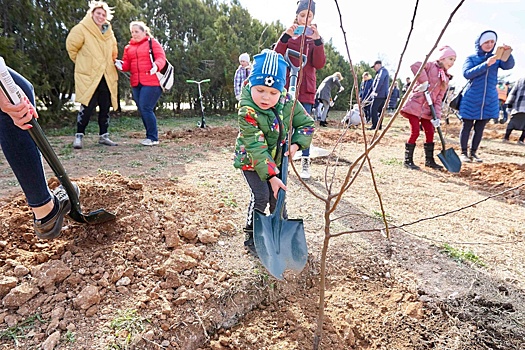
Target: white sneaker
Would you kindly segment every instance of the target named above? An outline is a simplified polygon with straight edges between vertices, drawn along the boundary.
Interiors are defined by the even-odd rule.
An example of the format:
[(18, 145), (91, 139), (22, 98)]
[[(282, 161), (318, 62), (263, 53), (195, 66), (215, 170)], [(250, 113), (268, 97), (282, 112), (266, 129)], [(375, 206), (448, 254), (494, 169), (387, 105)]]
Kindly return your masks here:
[(159, 141), (154, 141), (150, 139), (145, 139), (141, 141), (141, 144), (145, 146), (151, 146), (158, 145), (159, 143)]
[(309, 179), (311, 176), (309, 172), (309, 161), (310, 161), (309, 157), (302, 157), (301, 160), (302, 171), (299, 174), (302, 179)]
[(462, 163), (467, 163), (472, 162), (471, 158), (467, 156), (468, 155), (462, 153), (459, 157)]
[(479, 163), (483, 162), (484, 161), (480, 158), (474, 153), (472, 153), (471, 156), (472, 160)]

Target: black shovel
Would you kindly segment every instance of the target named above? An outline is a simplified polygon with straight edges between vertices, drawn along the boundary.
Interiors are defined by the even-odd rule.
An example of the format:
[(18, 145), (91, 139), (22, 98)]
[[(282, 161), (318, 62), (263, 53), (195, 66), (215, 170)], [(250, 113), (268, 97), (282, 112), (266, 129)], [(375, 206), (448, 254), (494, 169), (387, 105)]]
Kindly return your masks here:
[[(440, 126), (438, 126), (437, 129), (441, 141), (442, 147), (442, 151), (437, 155), (440, 160), (448, 171), (454, 173), (458, 173), (461, 168), (461, 161), (458, 156), (455, 152), (453, 148), (446, 149), (445, 142)], [(433, 120), (437, 119), (434, 106), (429, 92), (425, 90), (425, 97), (430, 108)]]
[[(305, 235), (303, 221), (302, 219), (286, 219), (283, 217), (285, 212), (284, 204), (285, 200), (285, 191), (281, 189), (279, 191), (275, 209), (273, 213), (267, 216), (263, 213), (258, 211), (254, 211), (254, 242), (257, 253), (263, 265), (271, 275), (280, 280), (284, 280), (283, 273), (286, 269), (294, 270), (299, 272), (303, 269), (307, 262), (308, 252)], [(288, 169), (288, 156), (284, 156), (282, 160), (281, 173), (281, 180), (286, 184)], [(283, 154), (285, 153), (285, 149), (283, 149)]]
[[(81, 212), (79, 197), (74, 187), (67, 174), (37, 121), (34, 117), (29, 123), (34, 127), (28, 130), (31, 137), (34, 141), (45, 159), (66, 191), (70, 200), (72, 208), (68, 215), (73, 220), (80, 223), (97, 224), (116, 219), (116, 215), (103, 209), (96, 210), (86, 215)], [(0, 86), (11, 103), (16, 104), (20, 102), (22, 98), (21, 90), (15, 83), (8, 71), (5, 69), (0, 80)]]

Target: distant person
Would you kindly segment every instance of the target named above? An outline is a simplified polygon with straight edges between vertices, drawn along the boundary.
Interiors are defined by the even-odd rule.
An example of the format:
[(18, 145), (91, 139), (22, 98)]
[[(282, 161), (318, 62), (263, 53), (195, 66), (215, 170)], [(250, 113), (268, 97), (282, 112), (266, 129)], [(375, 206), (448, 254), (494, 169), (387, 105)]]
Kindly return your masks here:
[(99, 127), (99, 144), (110, 146), (117, 146), (117, 143), (110, 140), (108, 131), (110, 119), (109, 111), (112, 105), (114, 111), (118, 109), (118, 73), (114, 65), (118, 52), (117, 43), (110, 22), (113, 16), (113, 10), (104, 1), (91, 1), (86, 15), (82, 21), (72, 28), (66, 39), (66, 48), (71, 59), (75, 64), (75, 100), (81, 104), (77, 119), (75, 138), (73, 144), (73, 149), (83, 149), (83, 138), (90, 119), (97, 106), (99, 107), (98, 123)]
[(408, 77), (406, 79), (405, 85), (404, 83), (401, 93), (402, 91), (402, 96), (407, 92), (409, 87), (411, 83), (411, 79), (412, 78)]
[[(132, 95), (139, 111), (146, 131), (146, 138), (139, 142), (144, 146), (154, 146), (159, 144), (158, 134), (157, 119), (154, 111), (158, 101), (162, 93), (162, 89), (156, 73), (166, 64), (166, 58), (164, 50), (159, 42), (152, 37), (149, 27), (143, 21), (131, 21), (130, 26), (131, 38), (128, 45), (125, 48), (122, 60), (116, 63), (118, 69), (131, 72), (130, 81), (132, 89)], [(153, 53), (154, 61), (153, 63), (150, 54), (150, 47)]]
[[(320, 100), (323, 106), (321, 115), (320, 126), (325, 127), (328, 125), (326, 121), (328, 111), (330, 107), (331, 95), (331, 91), (334, 87), (338, 88), (338, 92), (343, 92), (344, 88), (341, 84), (343, 77), (340, 72), (336, 72), (331, 75), (325, 78), (322, 82), (317, 90), (316, 95), (316, 99)], [(321, 109), (321, 106), (317, 107)]]
[(285, 86), (288, 64), (281, 55), (274, 51), (264, 50), (259, 54), (254, 56), (254, 62), (252, 71), (248, 79), (249, 83), (242, 89), (238, 117), (240, 130), (236, 142), (234, 161), (234, 167), (240, 169), (250, 189), (250, 201), (244, 231), (246, 235), (244, 245), (253, 255), (257, 256), (253, 238), (253, 217), (255, 209), (264, 212), (269, 204), (270, 214), (275, 208), (278, 189), (288, 190), (285, 184), (281, 181), (280, 168), (283, 157), (281, 146), (286, 139), (289, 127), (292, 128), (291, 144), (289, 146), (289, 159), (293, 159), (295, 153), (310, 146), (314, 129), (314, 122), (299, 102), (295, 105), (293, 119), (293, 125), (290, 126), (291, 111), (294, 103), (290, 95), (286, 94)]
[(365, 114), (365, 118), (367, 123), (371, 123), (371, 115), (372, 97), (370, 96), (372, 92), (372, 85), (373, 81), (371, 75), (367, 72), (362, 73), (362, 81), (360, 87), (359, 96), (361, 100), (362, 108)]
[[(505, 104), (508, 94), (510, 90), (510, 84), (508, 81), (504, 83), (501, 81), (499, 81), (497, 87), (499, 104), (501, 113), (503, 114), (503, 118), (499, 120), (499, 123), (503, 124), (507, 122), (508, 116), (507, 111), (507, 107)], [(498, 122), (498, 119), (494, 119), (495, 122)]]
[[(447, 45), (439, 49), (438, 58), (432, 62), (427, 62), (416, 81), (415, 86), (401, 110), (400, 114), (408, 119), (410, 126), (410, 135), (405, 145), (405, 152), (404, 167), (414, 170), (418, 170), (421, 168), (414, 164), (413, 157), (414, 150), (416, 146), (416, 141), (420, 133), (420, 127), (423, 128), (425, 135), (424, 149), (425, 153), (425, 166), (439, 170), (443, 168), (434, 161), (434, 138), (435, 128), (440, 125), (443, 98), (447, 92), (450, 78), (448, 71), (454, 64), (456, 59), (456, 54), (454, 50)], [(431, 110), (426, 100), (425, 91), (429, 92), (431, 97), (437, 119), (433, 120)], [(421, 66), (422, 62), (417, 62), (411, 65), (412, 72), (417, 73)]]
[[(481, 33), (475, 42), (476, 53), (472, 55), (468, 56), (463, 66), (463, 76), (470, 81), (470, 85), (463, 93), (463, 97), (460, 106), (459, 115), (463, 123), (460, 135), (461, 154), (460, 158), (462, 162), (472, 162), (470, 161), (482, 162), (482, 160), (477, 154), (478, 148), (480, 144), (485, 126), (489, 120), (498, 118), (499, 114), (499, 107), (497, 91), (495, 87), (497, 83), (498, 75), (498, 69), (508, 70), (514, 68), (514, 59), (511, 53), (506, 61), (501, 60), (496, 58), (493, 53), (497, 39), (497, 35), (494, 31), (488, 30)], [(468, 152), (468, 143), (472, 128), (474, 128), (474, 132), (469, 156)], [(503, 45), (505, 51), (511, 50), (511, 46)]]
[[(301, 53), (301, 46), (302, 36), (293, 33), (300, 26), (304, 26), (306, 31), (305, 36), (306, 36), (303, 49), (303, 54), (307, 55), (307, 60), (306, 64), (302, 69), (302, 82), (298, 94), (298, 100), (310, 115), (315, 101), (316, 87), (316, 70), (323, 68), (326, 61), (326, 57), (324, 47), (324, 43), (318, 31), (317, 25), (312, 23), (316, 10), (316, 6), (314, 1), (311, 2), (310, 12), (308, 10), (309, 0), (299, 0), (296, 12), (296, 17), (294, 23), (283, 32), (274, 49), (276, 51), (284, 56), (287, 49), (291, 49)], [(301, 168), (300, 177), (306, 180), (310, 178), (309, 166), (310, 162), (310, 148), (302, 150)], [(292, 64), (297, 67), (301, 67), (301, 61), (294, 57), (290, 57)], [(288, 73), (286, 88), (289, 89), (289, 75)]]
[(240, 64), (235, 73), (234, 78), (234, 90), (235, 96), (238, 101), (240, 100), (241, 91), (244, 83), (248, 77), (250, 73), (250, 57), (248, 53), (242, 53), (239, 57), (239, 62)]
[(51, 192), (47, 184), (43, 167), (42, 158), (38, 148), (27, 131), (33, 126), (26, 124), (33, 118), (39, 118), (35, 107), (35, 98), (33, 88), (30, 82), (16, 72), (8, 68), (14, 81), (26, 95), (18, 105), (13, 105), (1, 91), (0, 94), (0, 146), (25, 195), (28, 205), (32, 211), (34, 231), (37, 237), (48, 240), (56, 238), (61, 234), (64, 218), (71, 211), (71, 204), (65, 189), (60, 186)]
[(400, 92), (397, 81), (395, 81), (393, 90), (388, 104), (388, 110), (391, 112), (395, 111), (396, 108), (400, 97)]
[(508, 124), (505, 135), (503, 141), (508, 142), (511, 134), (513, 130), (521, 130), (522, 132), (518, 142), (519, 145), (525, 145), (525, 78), (519, 79), (510, 92), (505, 102), (508, 107), (509, 111), (507, 112), (512, 116)]
[(389, 85), (389, 74), (387, 70), (382, 66), (382, 62), (378, 60), (374, 63), (373, 67), (376, 72), (372, 86), (372, 91), (373, 101), (371, 109), (371, 115), (372, 125), (368, 130), (382, 129), (382, 125), (378, 124), (380, 116), (386, 102), (386, 99), (388, 95)]

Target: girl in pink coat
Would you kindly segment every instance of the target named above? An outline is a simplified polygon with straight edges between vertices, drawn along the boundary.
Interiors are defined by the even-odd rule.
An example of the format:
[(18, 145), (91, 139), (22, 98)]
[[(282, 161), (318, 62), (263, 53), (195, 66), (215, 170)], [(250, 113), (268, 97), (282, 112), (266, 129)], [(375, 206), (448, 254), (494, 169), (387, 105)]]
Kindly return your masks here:
[[(451, 78), (447, 71), (452, 67), (456, 59), (456, 54), (454, 50), (448, 46), (443, 46), (439, 51), (439, 56), (437, 60), (426, 64), (419, 77), (413, 90), (401, 111), (401, 115), (407, 118), (410, 124), (411, 134), (405, 146), (405, 155), (404, 166), (410, 169), (419, 170), (420, 168), (413, 163), (413, 155), (417, 139), (420, 133), (420, 125), (423, 129), (425, 134), (425, 141), (424, 145), (425, 155), (425, 166), (435, 169), (442, 169), (442, 167), (436, 163), (433, 156), (434, 150), (434, 137), (435, 127), (440, 125), (442, 101), (448, 89), (449, 81)], [(431, 111), (425, 97), (425, 91), (429, 91), (433, 103), (437, 119), (433, 121)], [(415, 75), (421, 66), (421, 62), (415, 62), (410, 68)]]

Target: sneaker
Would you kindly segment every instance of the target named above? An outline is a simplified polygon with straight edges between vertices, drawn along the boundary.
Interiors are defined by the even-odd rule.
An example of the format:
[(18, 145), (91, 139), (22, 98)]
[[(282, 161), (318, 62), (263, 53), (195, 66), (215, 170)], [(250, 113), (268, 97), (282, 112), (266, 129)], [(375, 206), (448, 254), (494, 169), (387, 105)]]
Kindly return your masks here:
[(518, 141), (517, 144), (520, 145), (525, 145), (525, 142), (523, 141)]
[[(54, 198), (56, 198), (59, 206), (57, 213), (51, 219), (44, 223), (42, 223), (40, 219), (38, 220), (35, 219), (33, 223), (36, 236), (42, 239), (51, 240), (60, 236), (65, 215), (69, 214), (71, 210), (71, 203), (64, 187), (60, 186), (53, 191)], [(74, 185), (77, 192), (79, 192), (78, 187), (75, 183)]]
[(84, 134), (82, 133), (77, 133), (76, 132), (75, 137), (73, 144), (73, 148), (76, 149), (82, 149), (83, 147), (83, 138)]
[(309, 157), (302, 157), (301, 160), (302, 171), (299, 174), (302, 179), (308, 179), (311, 177), (309, 171), (309, 164), (310, 160)]
[(480, 158), (474, 153), (472, 153), (471, 156), (472, 160), (479, 163), (483, 162), (484, 161)]
[(503, 138), (502, 141), (504, 143), (508, 143), (509, 141), (509, 139)]
[(109, 133), (106, 133), (99, 136), (99, 140), (98, 143), (103, 145), (112, 146), (117, 146), (118, 144), (109, 139)]
[(258, 255), (255, 247), (253, 238), (250, 238), (244, 242), (244, 245), (248, 253), (257, 258), (258, 258)]
[(145, 146), (151, 146), (158, 145), (159, 143), (159, 141), (154, 141), (150, 139), (145, 139), (141, 141), (141, 144)]
[(467, 163), (472, 162), (471, 158), (467, 155), (462, 153), (459, 157), (462, 163)]

